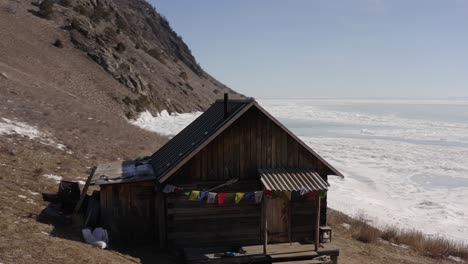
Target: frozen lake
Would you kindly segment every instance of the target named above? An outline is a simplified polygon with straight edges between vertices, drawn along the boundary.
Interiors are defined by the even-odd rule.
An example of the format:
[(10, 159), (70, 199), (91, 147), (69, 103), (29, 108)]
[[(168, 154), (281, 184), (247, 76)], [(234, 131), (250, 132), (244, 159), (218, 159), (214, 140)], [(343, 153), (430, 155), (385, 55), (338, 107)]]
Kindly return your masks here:
[[(415, 228), (431, 235), (440, 235), (460, 241), (468, 242), (468, 101), (388, 100), (338, 100), (310, 99), (306, 100), (258, 100), (260, 104), (345, 175), (345, 180), (330, 176), (331, 187), (328, 206), (352, 215), (363, 214), (377, 225), (382, 226), (390, 224), (409, 229)], [(168, 135), (174, 135), (201, 113), (194, 113), (175, 115), (164, 113), (155, 118), (144, 112), (135, 124), (149, 130)]]

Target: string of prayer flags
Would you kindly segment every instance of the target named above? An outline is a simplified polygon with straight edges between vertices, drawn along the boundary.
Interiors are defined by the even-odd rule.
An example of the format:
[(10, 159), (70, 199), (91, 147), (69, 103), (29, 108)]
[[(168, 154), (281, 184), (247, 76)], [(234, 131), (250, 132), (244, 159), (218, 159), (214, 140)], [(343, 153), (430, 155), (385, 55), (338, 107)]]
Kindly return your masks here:
[(254, 195), (255, 203), (258, 204), (262, 201), (263, 195), (263, 191), (258, 191), (254, 192)]
[(176, 186), (168, 184), (169, 185), (166, 185), (163, 189), (163, 193), (171, 193), (175, 191), (176, 187)]
[(245, 193), (243, 192), (239, 192), (235, 193), (235, 203), (238, 204), (242, 199), (245, 195)]
[(309, 201), (310, 200), (316, 200), (318, 196), (318, 194), (315, 190), (314, 192), (309, 192), (307, 197)]
[(235, 199), (235, 193), (227, 193), (226, 198), (226, 202), (233, 202)]
[(227, 198), (227, 194), (223, 192), (219, 192), (217, 196), (218, 196), (218, 203), (219, 205), (224, 204)]
[(253, 202), (254, 198), (254, 192), (247, 192), (245, 195), (245, 200), (248, 202)]
[(193, 190), (193, 192), (192, 190), (189, 196), (189, 200), (193, 201), (197, 201), (199, 199), (200, 191)]
[(291, 198), (291, 191), (288, 191), (284, 192), (284, 193), (286, 197), (290, 202)]
[(198, 198), (199, 201), (203, 201), (206, 197), (208, 194), (208, 192), (206, 191), (201, 191)]
[(217, 193), (209, 192), (208, 195), (207, 202), (208, 204), (212, 204), (216, 203), (216, 197)]

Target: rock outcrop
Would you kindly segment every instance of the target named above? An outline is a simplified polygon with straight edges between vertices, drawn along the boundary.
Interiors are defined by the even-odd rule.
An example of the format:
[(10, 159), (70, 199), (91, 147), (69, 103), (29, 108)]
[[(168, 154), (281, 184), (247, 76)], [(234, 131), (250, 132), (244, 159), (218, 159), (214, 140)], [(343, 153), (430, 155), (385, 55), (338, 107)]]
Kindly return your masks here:
[(183, 41), (171, 28), (168, 21), (156, 11), (154, 7), (144, 0), (62, 0), (54, 5), (52, 19), (69, 31), (71, 42), (107, 71), (110, 75), (121, 83), (131, 91), (131, 96), (119, 97), (114, 97), (122, 106), (128, 118), (132, 118), (140, 112), (147, 110), (155, 113), (164, 109), (173, 112), (183, 112), (199, 110), (203, 110), (223, 93), (229, 93), (234, 97), (243, 97), (209, 75), (198, 64), (187, 45)]

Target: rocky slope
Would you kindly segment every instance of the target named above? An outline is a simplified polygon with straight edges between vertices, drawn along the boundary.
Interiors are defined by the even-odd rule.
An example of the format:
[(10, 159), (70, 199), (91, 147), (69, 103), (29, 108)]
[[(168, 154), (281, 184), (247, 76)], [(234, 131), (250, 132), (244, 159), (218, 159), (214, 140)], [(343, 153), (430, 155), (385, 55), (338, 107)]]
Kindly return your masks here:
[(139, 112), (146, 110), (155, 113), (164, 109), (171, 111), (182, 112), (205, 109), (215, 98), (219, 98), (222, 93), (229, 93), (237, 97), (239, 95), (212, 77), (203, 70), (192, 55), (190, 49), (170, 26), (168, 21), (144, 0), (45, 0), (38, 5), (39, 9), (36, 14), (52, 21), (62, 28), (69, 32), (69, 37), (75, 47), (83, 51), (93, 60), (130, 91), (129, 95), (122, 97), (115, 96), (114, 99), (120, 103), (125, 111), (127, 117), (132, 118)]

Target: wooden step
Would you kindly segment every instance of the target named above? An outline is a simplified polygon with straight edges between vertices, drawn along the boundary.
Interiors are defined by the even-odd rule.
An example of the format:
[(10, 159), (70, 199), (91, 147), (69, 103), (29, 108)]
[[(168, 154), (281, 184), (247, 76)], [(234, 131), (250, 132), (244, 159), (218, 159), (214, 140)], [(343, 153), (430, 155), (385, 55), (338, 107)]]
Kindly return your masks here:
[(297, 261), (278, 262), (274, 262), (274, 263), (283, 264), (332, 264), (332, 262), (330, 261), (311, 260), (310, 260), (299, 260)]

